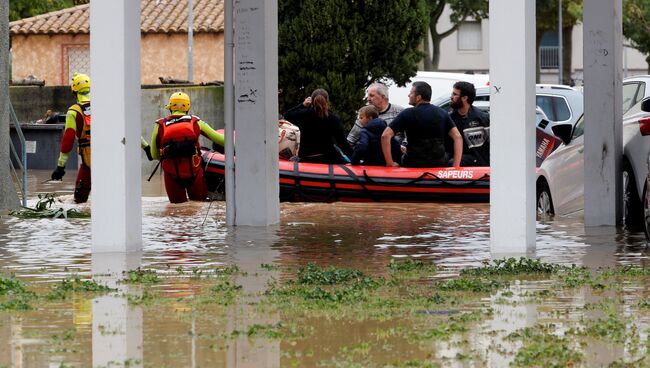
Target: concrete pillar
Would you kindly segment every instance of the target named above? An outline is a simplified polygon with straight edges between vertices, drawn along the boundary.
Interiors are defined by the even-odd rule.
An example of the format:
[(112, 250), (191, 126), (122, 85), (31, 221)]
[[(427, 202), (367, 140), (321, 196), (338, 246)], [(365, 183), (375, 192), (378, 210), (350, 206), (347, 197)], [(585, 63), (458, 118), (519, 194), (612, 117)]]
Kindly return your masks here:
[(491, 87), (490, 96), (491, 134), (490, 221), (491, 227), (490, 242), (492, 254), (525, 253), (534, 250), (536, 217), (535, 198), (535, 75), (535, 0), (492, 0), (489, 5), (490, 24), (489, 45), (490, 79)]
[(236, 153), (234, 186), (235, 190), (235, 225), (265, 226), (279, 222), (279, 181), (277, 140), (278, 100), (277, 96), (278, 80), (277, 25), (277, 0), (260, 1), (256, 0), (237, 0), (234, 5), (235, 19), (235, 64), (235, 129), (236, 133), (235, 148)]
[(138, 251), (142, 247), (141, 226), (141, 212), (140, 91), (140, 2), (127, 0), (92, 1), (90, 18), (91, 26), (90, 42), (91, 64), (92, 123), (92, 252)]
[(584, 143), (584, 220), (585, 226), (615, 225), (621, 216), (621, 205), (620, 201), (622, 188), (620, 169), (622, 149), (622, 0), (599, 1), (595, 0), (585, 0), (584, 7), (583, 57), (584, 61), (584, 112), (586, 125)]
[(16, 188), (13, 183), (10, 173), (10, 120), (9, 97), (9, 65), (10, 61), (9, 56), (9, 0), (0, 0), (0, 164), (0, 195), (0, 211), (6, 209), (15, 208), (19, 206)]

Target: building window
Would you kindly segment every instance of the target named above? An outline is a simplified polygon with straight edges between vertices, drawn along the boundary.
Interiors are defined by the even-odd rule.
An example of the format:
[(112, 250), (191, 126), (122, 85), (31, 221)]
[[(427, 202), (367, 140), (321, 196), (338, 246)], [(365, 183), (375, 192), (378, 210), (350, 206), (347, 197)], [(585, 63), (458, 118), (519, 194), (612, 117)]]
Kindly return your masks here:
[(90, 74), (90, 59), (89, 46), (84, 45), (82, 46), (73, 46), (67, 47), (67, 66), (68, 82), (72, 80), (74, 73), (79, 73)]
[(458, 29), (458, 51), (475, 51), (482, 50), (482, 29), (481, 22), (472, 21), (470, 22), (462, 22)]

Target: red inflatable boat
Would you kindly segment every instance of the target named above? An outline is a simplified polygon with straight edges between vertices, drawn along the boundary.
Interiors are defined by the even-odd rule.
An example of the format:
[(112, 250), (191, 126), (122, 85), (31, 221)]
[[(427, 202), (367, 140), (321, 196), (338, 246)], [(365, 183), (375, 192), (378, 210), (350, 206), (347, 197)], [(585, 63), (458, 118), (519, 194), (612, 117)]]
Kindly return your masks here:
[[(310, 163), (302, 163), (279, 159), (280, 201), (332, 202), (337, 201), (358, 202), (371, 201), (386, 202), (489, 201), (489, 167), (437, 168), (395, 168), (372, 166), (333, 165)], [(223, 154), (210, 151), (203, 151), (203, 159), (209, 186), (215, 189), (223, 180), (225, 163)]]

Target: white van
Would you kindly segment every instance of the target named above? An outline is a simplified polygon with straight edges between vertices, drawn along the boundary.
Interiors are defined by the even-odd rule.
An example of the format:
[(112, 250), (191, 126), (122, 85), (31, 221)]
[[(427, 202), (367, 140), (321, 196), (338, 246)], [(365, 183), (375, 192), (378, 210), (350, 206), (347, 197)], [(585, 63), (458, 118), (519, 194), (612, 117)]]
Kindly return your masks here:
[(408, 100), (408, 95), (411, 88), (412, 82), (419, 81), (427, 82), (432, 87), (432, 101), (442, 96), (451, 96), (452, 88), (455, 83), (459, 81), (466, 81), (474, 84), (476, 88), (488, 86), (489, 74), (472, 74), (456, 73), (436, 72), (418, 71), (416, 76), (412, 77), (410, 82), (403, 87), (398, 87), (392, 80), (385, 82), (389, 88), (389, 99), (392, 104), (399, 105), (403, 107), (409, 107)]

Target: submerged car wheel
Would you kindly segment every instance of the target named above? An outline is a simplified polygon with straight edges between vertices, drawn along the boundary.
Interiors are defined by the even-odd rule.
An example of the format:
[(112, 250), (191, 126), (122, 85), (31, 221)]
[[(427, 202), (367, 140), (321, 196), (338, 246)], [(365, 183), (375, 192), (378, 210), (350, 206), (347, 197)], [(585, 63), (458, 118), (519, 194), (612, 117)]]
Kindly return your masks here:
[(634, 224), (639, 225), (644, 217), (643, 215), (644, 211), (642, 207), (642, 204), (638, 198), (635, 178), (632, 170), (629, 164), (625, 161), (622, 171), (622, 186), (623, 190), (621, 191), (622, 195), (622, 223), (626, 225), (630, 225)]
[(554, 215), (554, 210), (550, 190), (547, 183), (543, 181), (538, 183), (536, 192), (537, 214), (540, 216), (550, 216)]
[(647, 184), (643, 192), (643, 230), (645, 233), (645, 237), (647, 241), (650, 241), (650, 194), (648, 194), (648, 187)]

